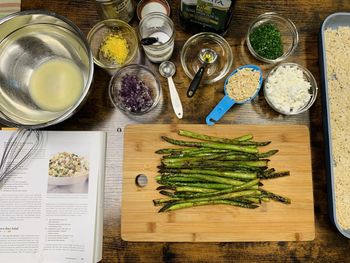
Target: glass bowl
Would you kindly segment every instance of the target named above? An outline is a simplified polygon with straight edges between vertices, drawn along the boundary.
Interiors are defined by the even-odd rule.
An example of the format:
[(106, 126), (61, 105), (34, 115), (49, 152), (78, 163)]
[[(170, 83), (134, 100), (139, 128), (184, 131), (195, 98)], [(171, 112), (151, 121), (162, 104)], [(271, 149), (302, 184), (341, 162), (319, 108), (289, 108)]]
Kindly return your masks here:
[[(112, 78), (109, 85), (109, 95), (110, 99), (114, 106), (129, 114), (134, 115), (142, 115), (149, 112), (156, 107), (160, 99), (161, 93), (161, 86), (159, 80), (155, 74), (149, 69), (145, 66), (137, 64), (131, 64), (120, 68)], [(136, 106), (134, 105), (139, 105), (145, 101), (145, 100), (149, 102), (146, 108), (141, 110), (135, 110), (131, 108)], [(151, 90), (150, 94), (145, 94), (143, 85), (135, 85), (136, 81), (138, 83), (142, 82)], [(127, 76), (134, 76), (138, 79), (134, 82), (126, 81)], [(131, 97), (128, 97), (122, 94), (126, 94)]]
[[(87, 36), (88, 41), (93, 55), (95, 64), (105, 69), (112, 74), (117, 70), (123, 66), (131, 63), (135, 58), (138, 52), (138, 40), (137, 35), (134, 29), (127, 23), (121, 20), (115, 19), (109, 19), (102, 21), (98, 22), (89, 32)], [(129, 50), (128, 54), (123, 63), (118, 63), (110, 60), (105, 57), (101, 51), (101, 47), (105, 40), (109, 35), (117, 35), (121, 37), (126, 40)]]
[(202, 83), (207, 84), (215, 83), (220, 80), (229, 72), (233, 62), (233, 56), (231, 48), (228, 42), (224, 38), (217, 34), (213, 33), (206, 32), (202, 32), (191, 37), (187, 40), (183, 47), (181, 51), (181, 64), (184, 71), (187, 76), (192, 79), (199, 69), (203, 64), (199, 57), (199, 54), (202, 49), (208, 48), (214, 50), (218, 56), (215, 62), (206, 66), (205, 72), (202, 79)]
[[(257, 17), (249, 27), (246, 39), (247, 45), (249, 50), (254, 57), (259, 60), (268, 63), (272, 64), (281, 62), (287, 58), (293, 53), (296, 48), (298, 44), (298, 32), (296, 27), (292, 21), (277, 14), (272, 12), (268, 13), (265, 13)], [(283, 48), (283, 52), (282, 55), (274, 59), (266, 58), (256, 52), (252, 46), (250, 39), (251, 33), (259, 27), (268, 24), (272, 24), (277, 27), (281, 34), (281, 40)]]
[[(271, 108), (280, 113), (286, 115), (294, 115), (299, 114), (308, 110), (312, 106), (316, 99), (317, 95), (317, 83), (310, 71), (303, 67), (295, 63), (284, 63), (277, 66), (270, 71), (265, 80), (264, 85), (264, 95), (267, 102), (271, 107)], [(271, 78), (276, 74), (280, 74), (280, 70), (278, 73), (277, 70), (283, 67), (288, 67), (295, 68), (299, 69), (302, 73), (303, 79), (310, 83), (310, 86), (307, 91), (310, 96), (308, 100), (300, 106), (296, 108), (293, 108), (286, 104), (288, 103), (288, 100), (292, 100), (296, 101), (297, 97), (302, 93), (296, 91), (293, 87), (295, 87), (295, 83), (291, 84), (287, 84), (288, 92), (287, 96), (282, 103), (276, 101), (276, 92), (281, 92), (281, 85), (277, 89), (279, 90), (274, 90), (270, 85), (272, 82)], [(284, 83), (291, 83), (290, 79), (285, 78)], [(282, 98), (281, 94), (278, 94), (278, 98)]]

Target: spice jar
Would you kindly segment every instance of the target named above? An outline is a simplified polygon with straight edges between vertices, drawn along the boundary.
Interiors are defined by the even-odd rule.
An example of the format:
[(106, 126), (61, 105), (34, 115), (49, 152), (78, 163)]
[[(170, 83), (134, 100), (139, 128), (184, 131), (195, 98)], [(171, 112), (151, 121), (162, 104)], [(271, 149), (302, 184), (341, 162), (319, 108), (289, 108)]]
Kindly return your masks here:
[(102, 20), (113, 18), (119, 19), (124, 21), (126, 22), (130, 22), (134, 15), (135, 7), (132, 0), (96, 0), (98, 14)]
[(156, 13), (150, 13), (141, 20), (139, 24), (139, 37), (141, 40), (147, 38), (154, 38), (158, 41), (150, 45), (143, 45), (143, 49), (145, 53), (149, 60), (155, 63), (160, 63), (164, 61), (169, 60), (172, 55), (174, 49), (175, 33), (175, 29), (173, 21), (166, 15), (160, 13), (154, 12)]
[(142, 20), (144, 16), (145, 16), (150, 13), (155, 12), (159, 12), (165, 14), (165, 15), (170, 16), (171, 9), (169, 3), (165, 0), (141, 0), (137, 5), (137, 10), (136, 12), (139, 19), (140, 20)]

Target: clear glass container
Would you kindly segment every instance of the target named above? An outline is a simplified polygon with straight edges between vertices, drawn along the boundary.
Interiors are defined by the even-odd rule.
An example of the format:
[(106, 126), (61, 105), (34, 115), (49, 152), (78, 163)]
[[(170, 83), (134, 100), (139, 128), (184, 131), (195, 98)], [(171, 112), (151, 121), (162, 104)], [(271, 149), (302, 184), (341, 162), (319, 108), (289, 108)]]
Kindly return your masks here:
[[(317, 83), (311, 72), (305, 68), (295, 63), (282, 63), (277, 66), (270, 71), (265, 80), (264, 85), (264, 96), (266, 101), (270, 106), (273, 109), (277, 112), (278, 112), (285, 115), (294, 115), (299, 114), (308, 110), (314, 103), (317, 97)], [(304, 79), (310, 83), (310, 87), (308, 91), (310, 95), (310, 97), (308, 101), (302, 106), (300, 108), (287, 111), (278, 106), (274, 104), (273, 100), (269, 97), (272, 95), (270, 95), (272, 91), (268, 91), (267, 89), (267, 85), (269, 82), (269, 78), (275, 74), (277, 70), (281, 67), (286, 67), (286, 66), (290, 67), (294, 67), (302, 71)], [(294, 93), (290, 93), (289, 95), (293, 94)]]
[(142, 39), (150, 37), (154, 37), (158, 39), (158, 41), (151, 45), (143, 45), (144, 51), (149, 60), (155, 63), (160, 63), (169, 60), (171, 57), (174, 49), (175, 33), (175, 29), (173, 21), (166, 15), (159, 13), (155, 12), (147, 14), (140, 22), (139, 27), (139, 38)]
[[(265, 13), (259, 16), (253, 21), (248, 30), (246, 38), (246, 42), (249, 50), (254, 57), (259, 60), (271, 64), (278, 63), (284, 60), (290, 56), (295, 50), (298, 44), (299, 36), (298, 38), (298, 33), (297, 29), (295, 25), (292, 21), (277, 14), (273, 12), (268, 12), (270, 13)], [(277, 27), (281, 34), (281, 38), (283, 49), (283, 54), (279, 57), (275, 59), (271, 59), (265, 58), (258, 54), (254, 49), (251, 44), (250, 39), (250, 35), (254, 29), (266, 23), (270, 23)]]
[[(138, 41), (137, 35), (135, 31), (130, 25), (123, 21), (116, 19), (108, 19), (103, 21), (98, 22), (89, 32), (87, 36), (88, 41), (93, 55), (95, 64), (103, 68), (112, 75), (120, 68), (125, 65), (137, 62), (139, 50)], [(128, 45), (129, 53), (124, 64), (122, 65), (116, 64), (104, 58), (102, 54), (100, 49), (103, 42), (106, 37), (111, 34), (117, 34), (121, 36), (126, 40)]]
[(222, 79), (229, 72), (233, 62), (233, 56), (231, 48), (228, 42), (224, 38), (217, 34), (208, 32), (204, 32), (195, 35), (188, 39), (184, 45), (181, 52), (181, 64), (183, 68), (186, 75), (192, 80), (203, 63), (199, 56), (201, 50), (207, 48), (212, 50), (216, 52), (217, 58), (214, 63), (210, 64), (206, 66), (204, 74), (202, 78), (202, 83), (207, 84), (214, 83)]
[[(142, 115), (147, 113), (151, 111), (156, 107), (160, 100), (161, 94), (161, 86), (160, 82), (158, 78), (150, 69), (145, 66), (136, 64), (131, 64), (121, 68), (112, 78), (109, 85), (109, 96), (111, 101), (113, 105), (121, 110), (126, 113), (132, 115)], [(144, 111), (138, 112), (134, 112), (127, 108), (123, 104), (120, 99), (119, 92), (121, 91), (122, 87), (123, 78), (128, 75), (129, 76), (135, 76), (147, 86), (151, 89), (152, 95), (153, 103), (151, 107)]]

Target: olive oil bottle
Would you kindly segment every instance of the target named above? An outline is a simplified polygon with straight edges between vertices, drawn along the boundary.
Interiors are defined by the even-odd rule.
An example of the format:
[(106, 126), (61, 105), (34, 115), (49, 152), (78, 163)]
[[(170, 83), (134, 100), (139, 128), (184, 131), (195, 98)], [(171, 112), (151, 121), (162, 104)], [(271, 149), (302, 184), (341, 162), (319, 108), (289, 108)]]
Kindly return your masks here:
[(230, 23), (232, 19), (233, 8), (235, 0), (181, 0), (180, 9), (180, 21), (182, 26), (184, 30), (192, 33), (196, 33), (206, 31), (214, 32), (218, 34), (223, 35), (227, 33)]

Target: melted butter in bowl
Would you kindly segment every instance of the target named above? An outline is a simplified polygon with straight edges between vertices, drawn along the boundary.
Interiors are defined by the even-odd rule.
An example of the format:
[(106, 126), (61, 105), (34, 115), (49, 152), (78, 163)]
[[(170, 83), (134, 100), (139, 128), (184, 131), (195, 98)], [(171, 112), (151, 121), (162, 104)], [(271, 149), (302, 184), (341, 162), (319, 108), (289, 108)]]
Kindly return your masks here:
[(80, 97), (83, 91), (84, 83), (84, 77), (79, 67), (70, 60), (61, 58), (53, 58), (39, 65), (34, 71), (30, 79), (29, 86), (29, 94), (36, 105), (43, 110), (55, 112), (63, 111), (73, 106)]

